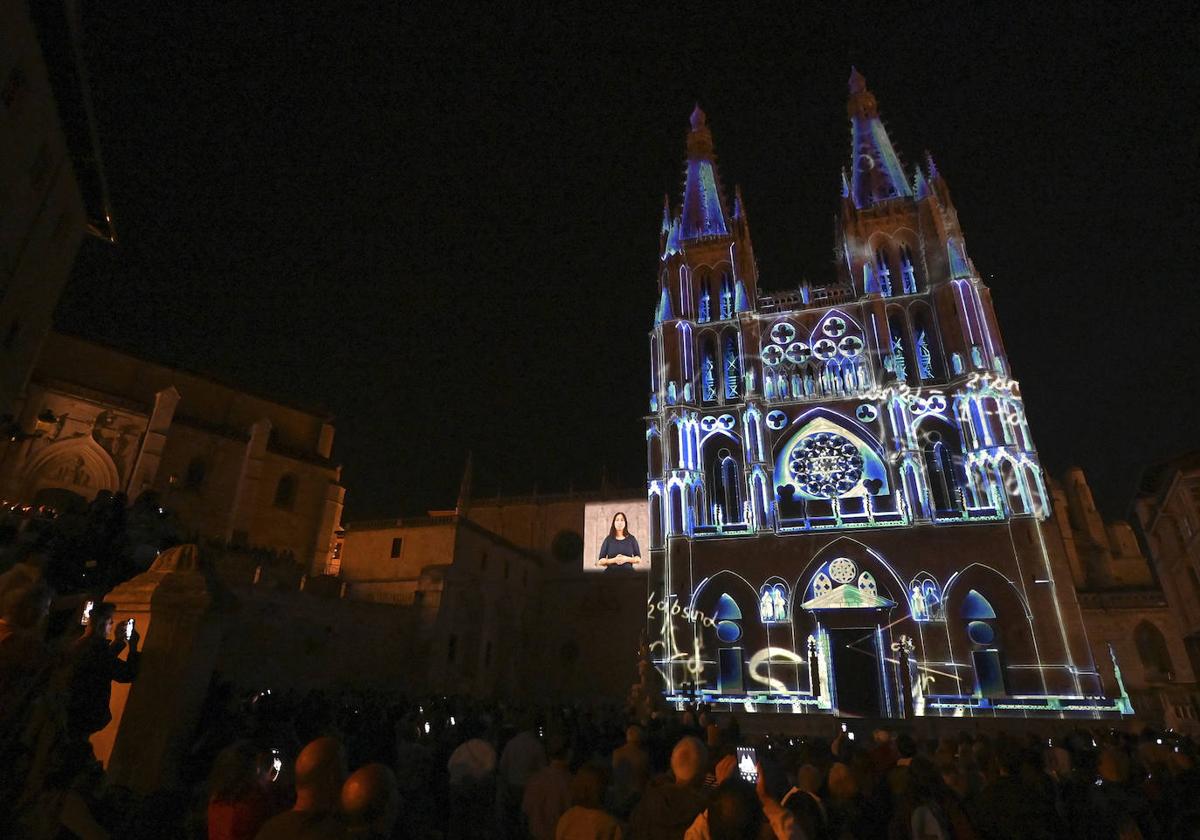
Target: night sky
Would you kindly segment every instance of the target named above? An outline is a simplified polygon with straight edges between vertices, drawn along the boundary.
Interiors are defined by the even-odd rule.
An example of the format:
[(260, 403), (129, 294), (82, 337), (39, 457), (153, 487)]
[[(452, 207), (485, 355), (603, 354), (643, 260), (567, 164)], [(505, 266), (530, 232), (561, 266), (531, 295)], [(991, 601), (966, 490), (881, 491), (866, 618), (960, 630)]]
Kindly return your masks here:
[(595, 488), (605, 467), (612, 482), (638, 488), (645, 477), (643, 426), (662, 196), (680, 194), (688, 114), (697, 100), (709, 115), (724, 184), (741, 183), (765, 290), (833, 277), (833, 218), (849, 147), (845, 84), (852, 63), (864, 74), (907, 167), (930, 149), (950, 186), (973, 259), (989, 284), (1043, 462), (1054, 475), (1073, 463), (1085, 467), (1105, 513), (1124, 513), (1144, 463), (1194, 447), (1198, 420), (1198, 108), (1196, 15), (1185, 7), (1061, 9), (963, 6), (926, 17), (839, 9), (780, 17), (696, 14), (690, 4), (662, 4), (654, 17), (453, 14), (433, 3), (85, 3), (89, 65), (120, 244), (86, 243), (57, 315), (61, 328), (335, 415), (349, 520), (452, 506), (466, 452), (473, 449), (479, 494)]

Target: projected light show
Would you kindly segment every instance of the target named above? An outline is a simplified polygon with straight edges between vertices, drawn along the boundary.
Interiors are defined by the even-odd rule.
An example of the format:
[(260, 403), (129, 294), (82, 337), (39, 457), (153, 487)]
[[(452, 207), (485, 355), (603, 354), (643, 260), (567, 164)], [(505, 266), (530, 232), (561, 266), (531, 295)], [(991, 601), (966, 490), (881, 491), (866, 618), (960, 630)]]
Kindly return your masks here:
[(849, 82), (850, 157), (844, 173), (836, 236), (838, 282), (777, 292), (761, 291), (746, 206), (737, 187), (730, 203), (716, 166), (712, 133), (698, 105), (691, 117), (682, 201), (666, 203), (661, 227), (658, 307), (651, 333), (651, 383), (647, 421), (649, 578), (647, 616), (651, 653), (673, 703), (699, 699), (734, 709), (873, 717), (1120, 715), (1131, 711), (1122, 687), (1106, 692), (1088, 644), (1056, 528), (1060, 528), (989, 296), (968, 251), (946, 181), (931, 158), (904, 169), (862, 76), (855, 72)]

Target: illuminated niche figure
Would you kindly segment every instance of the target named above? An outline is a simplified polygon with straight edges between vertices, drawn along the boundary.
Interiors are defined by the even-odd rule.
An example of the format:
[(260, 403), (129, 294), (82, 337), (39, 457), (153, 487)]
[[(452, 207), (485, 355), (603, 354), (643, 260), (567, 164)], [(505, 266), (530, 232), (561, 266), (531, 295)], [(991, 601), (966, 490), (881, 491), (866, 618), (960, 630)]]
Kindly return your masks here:
[(786, 586), (781, 583), (768, 583), (762, 587), (759, 598), (760, 612), (760, 619), (764, 624), (787, 622), (791, 619), (788, 612), (788, 600)]
[(600, 549), (597, 565), (610, 571), (616, 568), (630, 568), (642, 562), (639, 545), (635, 537), (627, 531), (627, 518), (623, 512), (618, 512), (614, 515), (610, 528), (609, 535), (605, 537)]

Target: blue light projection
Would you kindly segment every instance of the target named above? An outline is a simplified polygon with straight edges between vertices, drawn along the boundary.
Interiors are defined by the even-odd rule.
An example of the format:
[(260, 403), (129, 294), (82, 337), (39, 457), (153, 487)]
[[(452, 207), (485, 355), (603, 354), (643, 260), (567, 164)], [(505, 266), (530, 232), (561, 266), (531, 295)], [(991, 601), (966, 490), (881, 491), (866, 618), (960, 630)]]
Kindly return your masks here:
[(687, 175), (684, 194), (682, 239), (686, 240), (712, 236), (724, 236), (728, 233), (719, 195), (713, 163), (706, 159), (695, 159), (688, 162)]
[[(906, 179), (860, 76), (850, 82), (854, 157), (844, 189), (841, 283), (762, 296), (744, 215), (727, 224), (704, 115), (694, 114), (682, 209), (664, 213), (662, 264), (653, 340), (648, 496), (654, 563), (649, 606), (653, 664), (661, 670), (671, 703), (697, 699), (750, 710), (863, 714), (869, 716), (1111, 713), (1118, 708), (1102, 697), (1090, 661), (1075, 661), (1054, 587), (1032, 587), (1051, 577), (1048, 495), (1015, 383), (1008, 378), (986, 293), (970, 262), (952, 213), (944, 226), (922, 226), (913, 197), (949, 202), (932, 165)], [(878, 696), (859, 708), (848, 680), (874, 680)], [(665, 321), (713, 324), (703, 331), (671, 330), (672, 353), (663, 351)], [(1009, 622), (1030, 621), (1031, 632), (1008, 634)], [(853, 657), (876, 663), (877, 673), (854, 668)], [(729, 240), (692, 247), (693, 240), (719, 236)], [(907, 537), (887, 539), (879, 529), (898, 529)], [(1027, 637), (1041, 646), (1025, 650), (1016, 640)], [(773, 540), (796, 540), (790, 551)], [(857, 207), (872, 224), (862, 227)]]

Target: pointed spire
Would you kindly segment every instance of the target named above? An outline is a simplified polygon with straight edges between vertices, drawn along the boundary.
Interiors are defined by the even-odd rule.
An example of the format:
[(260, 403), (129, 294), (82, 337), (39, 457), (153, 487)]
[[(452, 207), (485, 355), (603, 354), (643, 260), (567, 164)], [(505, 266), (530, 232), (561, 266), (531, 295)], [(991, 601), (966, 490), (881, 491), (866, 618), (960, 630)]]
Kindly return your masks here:
[(852, 146), (850, 196), (858, 208), (869, 207), (878, 202), (898, 197), (911, 197), (911, 191), (897, 155), (879, 115), (875, 98), (867, 87), (866, 79), (853, 67), (849, 82), (848, 114), (852, 128)]
[(686, 240), (714, 236), (728, 235), (728, 225), (715, 164), (712, 136), (704, 113), (697, 104), (690, 117), (691, 130), (687, 138), (687, 167), (683, 198), (681, 239)]
[(733, 220), (744, 220), (744, 208), (740, 185), (735, 185), (735, 194), (733, 216)]
[(936, 164), (932, 155), (927, 149), (925, 154), (929, 180), (935, 180), (939, 177), (939, 173)]
[(841, 171), (842, 198), (849, 198), (850, 194), (850, 185), (846, 169), (844, 166)]
[(916, 198), (921, 199), (926, 197), (932, 193), (927, 180), (921, 168), (918, 166), (914, 168), (914, 173), (912, 189)]
[(460, 486), (456, 507), (456, 513), (461, 516), (466, 516), (470, 508), (473, 477), (473, 451), (469, 450), (467, 454)]
[(667, 195), (664, 195), (664, 203), (661, 229), (660, 234), (667, 234), (670, 232), (671, 224), (669, 199)]
[(668, 291), (664, 288), (661, 293), (660, 298), (655, 317), (655, 326), (673, 318), (673, 315)]

